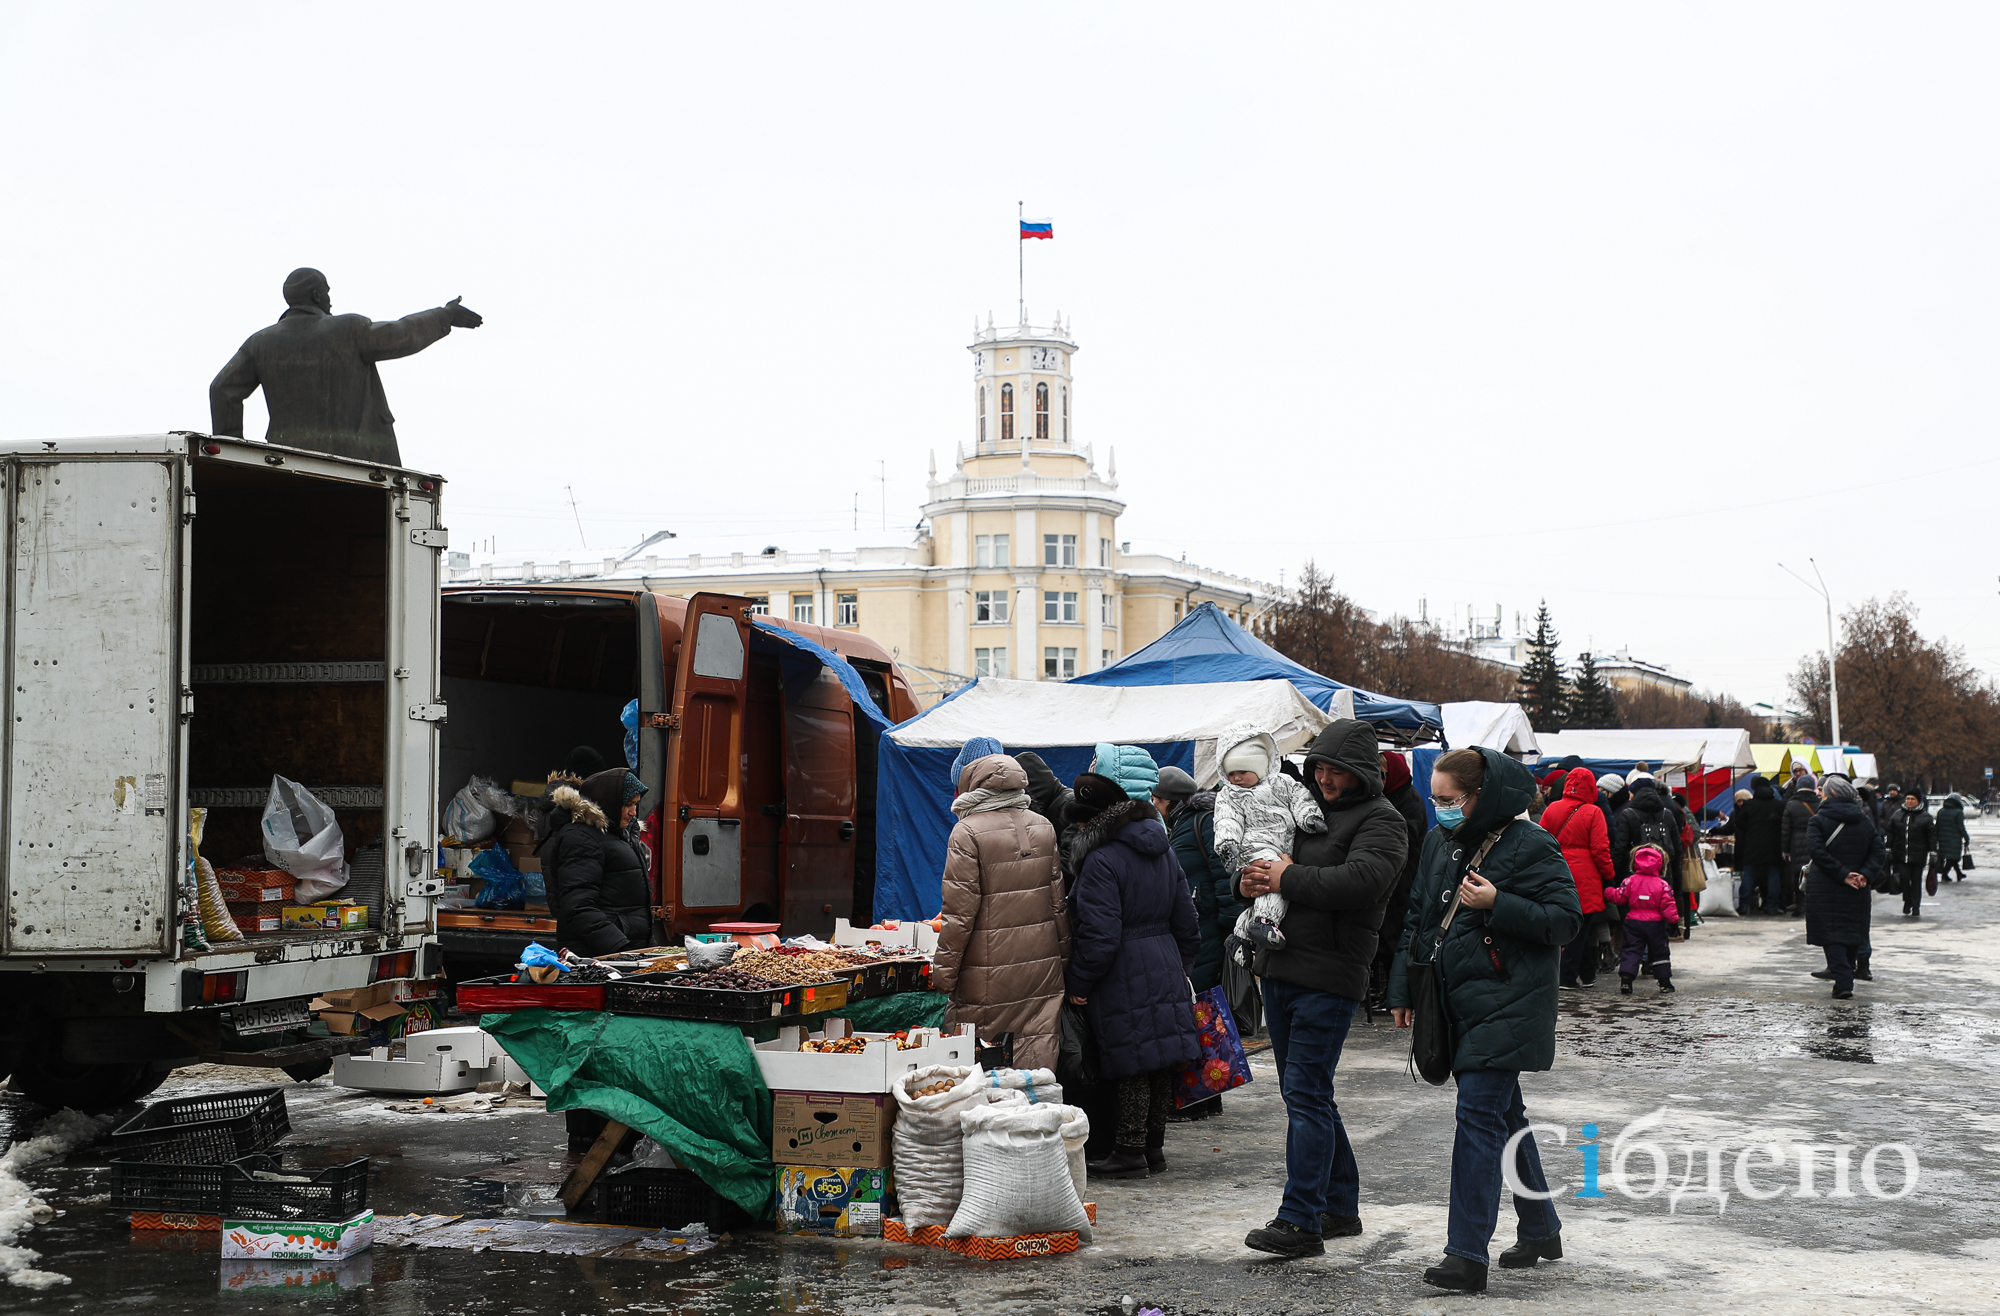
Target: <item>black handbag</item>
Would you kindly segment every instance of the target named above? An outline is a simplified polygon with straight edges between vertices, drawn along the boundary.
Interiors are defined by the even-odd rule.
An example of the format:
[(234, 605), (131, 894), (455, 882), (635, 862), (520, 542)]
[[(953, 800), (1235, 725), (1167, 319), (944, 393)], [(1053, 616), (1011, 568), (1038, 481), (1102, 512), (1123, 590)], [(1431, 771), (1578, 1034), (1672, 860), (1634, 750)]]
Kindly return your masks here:
[(1099, 1083), (1097, 1042), (1085, 1008), (1065, 1000), (1059, 1010), (1059, 1046), (1056, 1070), (1057, 1079), (1063, 1088), (1065, 1097), (1071, 1104), (1081, 1104)]
[(1240, 1038), (1251, 1038), (1263, 1031), (1263, 1005), (1259, 980), (1247, 965), (1249, 941), (1231, 935), (1226, 941), (1221, 980)]
[[(1455, 1048), (1453, 1032), (1446, 1003), (1445, 985), (1437, 959), (1443, 939), (1448, 933), (1462, 902), (1462, 876), (1435, 937), (1429, 940), (1426, 956), (1419, 958), (1417, 941), (1413, 938), (1406, 968), (1406, 983), (1412, 1009), (1411, 1066), (1425, 1082), (1440, 1087), (1453, 1075), (1451, 1066)], [(1477, 871), (1506, 828), (1489, 833), (1465, 871)]]

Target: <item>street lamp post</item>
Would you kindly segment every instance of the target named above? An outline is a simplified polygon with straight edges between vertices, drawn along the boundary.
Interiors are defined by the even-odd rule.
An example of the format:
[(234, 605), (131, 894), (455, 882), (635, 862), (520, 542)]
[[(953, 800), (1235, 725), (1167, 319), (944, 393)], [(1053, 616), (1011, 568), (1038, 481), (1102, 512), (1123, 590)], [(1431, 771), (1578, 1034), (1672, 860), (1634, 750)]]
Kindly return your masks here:
[(1813, 565), (1819, 584), (1815, 585), (1781, 563), (1780, 567), (1825, 599), (1827, 618), (1829, 674), (1829, 698), (1832, 741), (1837, 747), (1845, 743), (1841, 735), (1837, 685), (1834, 613), (1829, 592), (1814, 559), (1809, 557), (1809, 564)]

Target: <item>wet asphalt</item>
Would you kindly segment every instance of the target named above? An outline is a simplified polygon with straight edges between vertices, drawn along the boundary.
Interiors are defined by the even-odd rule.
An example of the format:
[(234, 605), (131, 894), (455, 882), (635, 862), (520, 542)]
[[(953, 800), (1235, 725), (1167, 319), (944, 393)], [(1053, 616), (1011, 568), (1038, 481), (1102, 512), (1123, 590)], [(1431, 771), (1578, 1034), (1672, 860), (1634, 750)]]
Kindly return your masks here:
[[(1563, 1221), (1567, 1258), (1529, 1271), (1494, 1271), (1484, 1299), (1440, 1293), (1418, 1279), (1442, 1246), (1452, 1130), (1451, 1091), (1411, 1082), (1404, 1039), (1382, 1019), (1357, 1022), (1340, 1069), (1339, 1096), (1362, 1170), (1364, 1235), (1330, 1242), (1325, 1258), (1286, 1263), (1242, 1249), (1242, 1234), (1273, 1214), (1282, 1186), (1285, 1121), (1268, 1055), (1253, 1057), (1254, 1082), (1227, 1097), (1221, 1118), (1170, 1127), (1166, 1175), (1093, 1187), (1100, 1218), (1095, 1243), (1076, 1255), (987, 1264), (916, 1247), (739, 1231), (718, 1251), (684, 1261), (648, 1262), (375, 1248), (314, 1289), (234, 1288), (213, 1236), (134, 1232), (106, 1204), (103, 1144), (28, 1173), (28, 1182), (64, 1215), (20, 1240), (73, 1282), (41, 1293), (0, 1285), (0, 1313), (355, 1312), (378, 1316), (614, 1313), (1001, 1313), (1050, 1316), (1159, 1308), (1166, 1313), (1439, 1312), (1465, 1308), (1608, 1312), (2000, 1312), (2000, 991), (2000, 825), (1975, 824), (1975, 875), (1927, 900), (1922, 920), (1902, 920), (1893, 896), (1874, 901), (1875, 978), (1850, 1002), (1831, 1001), (1799, 919), (1715, 917), (1672, 950), (1679, 993), (1665, 998), (1647, 981), (1625, 998), (1609, 974), (1590, 992), (1564, 993), (1556, 1069), (1523, 1079), (1530, 1117), (1564, 1132), (1539, 1136)], [(289, 1089), (294, 1164), (372, 1156), (371, 1203), (379, 1213), (519, 1214), (523, 1187), (475, 1176), (508, 1165), (503, 1177), (557, 1180), (567, 1166), (561, 1117), (533, 1108), (480, 1115), (406, 1115), (322, 1081)], [(1613, 1144), (1637, 1123), (1670, 1161), (1660, 1192), (1622, 1193), (1610, 1175)], [(1919, 1166), (1915, 1187), (1895, 1201), (1865, 1192), (1860, 1162), (1878, 1144), (1906, 1144)], [(161, 1096), (265, 1079), (208, 1068), (178, 1073)], [(1800, 1196), (1799, 1147), (1849, 1147), (1843, 1197), (1832, 1151), (1816, 1152), (1815, 1197)], [(1601, 1198), (1584, 1199), (1583, 1124), (1598, 1126)], [(1743, 1196), (1733, 1176), (1745, 1148), (1772, 1144), (1786, 1161), (1774, 1170), (1757, 1151), (1743, 1164), (1758, 1201)], [(0, 1092), (0, 1117), (23, 1136), (42, 1116)], [(1877, 1189), (1902, 1190), (1900, 1153), (1876, 1153)], [(1654, 1186), (1650, 1154), (1626, 1157), (1635, 1192)], [(1706, 1188), (1711, 1155), (1723, 1201), (1675, 1187)], [(1495, 1251), (1513, 1236), (1505, 1206)]]

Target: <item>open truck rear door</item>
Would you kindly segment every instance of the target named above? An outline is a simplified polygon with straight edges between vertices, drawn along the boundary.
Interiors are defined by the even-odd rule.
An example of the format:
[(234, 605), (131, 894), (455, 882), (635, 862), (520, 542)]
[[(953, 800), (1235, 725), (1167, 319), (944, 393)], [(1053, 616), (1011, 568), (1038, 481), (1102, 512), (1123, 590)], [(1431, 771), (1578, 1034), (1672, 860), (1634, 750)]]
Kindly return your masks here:
[(744, 738), (750, 599), (698, 592), (687, 601), (677, 659), (666, 750), (667, 776), (664, 796), (673, 812), (663, 820), (662, 840), (677, 862), (665, 896), (672, 908), (724, 921), (741, 910), (745, 751)]
[(184, 464), (172, 456), (109, 455), (13, 458), (0, 463), (13, 568), (5, 619), (4, 831), (5, 919), (0, 936), (7, 956), (67, 953), (164, 954), (171, 950), (171, 893), (177, 888), (185, 821), (182, 773), (186, 712), (180, 678), (183, 666)]
[(447, 530), (437, 524), (438, 505), (434, 499), (413, 497), (406, 482), (399, 485), (389, 505), (390, 587), (388, 642), (389, 709), (406, 711), (406, 716), (391, 718), (385, 780), (402, 784), (390, 800), (391, 845), (385, 848), (385, 865), (402, 864), (401, 873), (385, 873), (385, 923), (390, 931), (422, 931), (430, 927), (431, 897), (441, 891), (435, 857), (438, 739), (447, 712), (440, 689), (439, 595), (441, 554), (448, 544)]

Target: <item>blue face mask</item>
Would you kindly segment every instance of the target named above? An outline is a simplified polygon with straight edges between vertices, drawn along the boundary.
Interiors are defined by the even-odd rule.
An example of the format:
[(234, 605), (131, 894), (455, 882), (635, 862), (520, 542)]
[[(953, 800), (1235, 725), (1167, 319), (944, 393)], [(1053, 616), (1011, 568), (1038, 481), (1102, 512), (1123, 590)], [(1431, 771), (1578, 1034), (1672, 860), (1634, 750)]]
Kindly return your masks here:
[(1447, 829), (1455, 829), (1464, 822), (1464, 814), (1461, 806), (1435, 808), (1435, 813), (1438, 824)]

